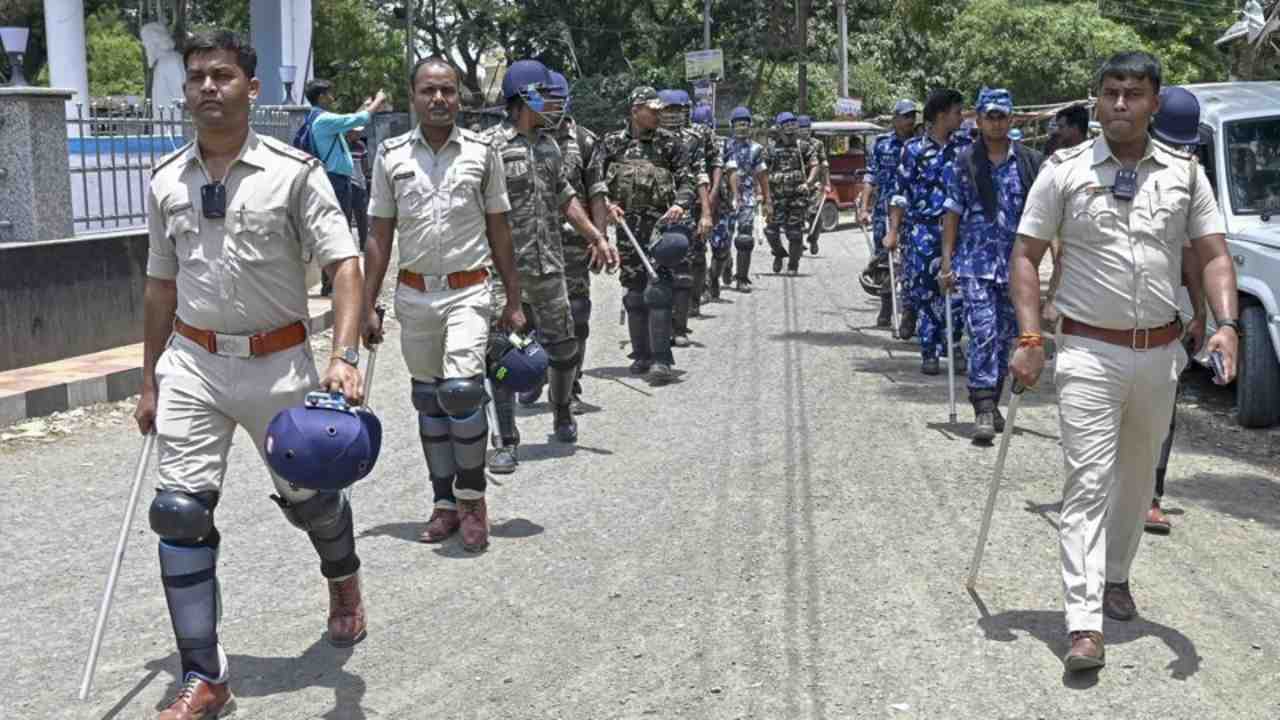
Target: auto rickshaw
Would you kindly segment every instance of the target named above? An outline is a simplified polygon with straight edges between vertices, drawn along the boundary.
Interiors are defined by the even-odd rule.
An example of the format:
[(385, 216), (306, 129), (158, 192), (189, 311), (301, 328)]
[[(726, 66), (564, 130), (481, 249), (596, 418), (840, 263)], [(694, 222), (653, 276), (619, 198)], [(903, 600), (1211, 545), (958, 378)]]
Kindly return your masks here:
[(819, 222), (823, 231), (833, 231), (839, 223), (839, 211), (853, 211), (862, 192), (865, 175), (867, 171), (867, 155), (874, 142), (875, 137), (886, 132), (885, 128), (870, 122), (858, 121), (814, 121), (811, 128), (812, 135), (822, 140), (826, 146), (830, 167), (830, 179), (826, 188), (826, 198), (821, 211)]

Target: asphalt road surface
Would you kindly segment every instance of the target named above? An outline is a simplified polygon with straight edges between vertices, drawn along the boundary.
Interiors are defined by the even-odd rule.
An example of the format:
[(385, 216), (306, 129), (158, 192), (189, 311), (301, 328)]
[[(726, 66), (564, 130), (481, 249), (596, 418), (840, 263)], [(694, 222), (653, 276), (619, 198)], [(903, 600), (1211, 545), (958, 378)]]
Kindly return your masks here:
[[(355, 518), (370, 622), (368, 639), (353, 649), (337, 650), (323, 642), (327, 598), (312, 549), (267, 498), (270, 484), (247, 439), (238, 438), (218, 518), (224, 537), (219, 568), (226, 607), (222, 632), (241, 718), (585, 718), (807, 719), (840, 718), (1280, 718), (1280, 489), (1277, 434), (1229, 427), (1229, 393), (1201, 385), (1187, 404), (1168, 486), (1174, 533), (1145, 539), (1132, 578), (1140, 619), (1106, 625), (1108, 667), (1098, 674), (1066, 678), (1056, 528), (1063, 476), (1056, 408), (1048, 383), (1023, 402), (976, 595), (963, 589), (995, 450), (970, 444), (972, 412), (961, 404), (958, 425), (947, 424), (946, 378), (921, 376), (917, 352), (874, 327), (875, 305), (855, 281), (868, 253), (861, 233), (847, 229), (824, 237), (820, 255), (805, 257), (800, 278), (769, 275), (767, 249), (756, 249), (754, 294), (728, 293), (694, 324), (694, 348), (677, 351), (681, 382), (658, 389), (628, 375), (616, 277), (597, 279), (585, 398), (596, 408), (582, 417), (578, 446), (555, 444), (546, 402), (521, 414), (522, 466), (491, 489), (492, 545), (482, 556), (416, 542), (430, 504), (426, 476), (395, 325), (378, 363), (373, 399), (387, 432), (376, 471), (354, 489)], [(176, 691), (178, 666), (143, 500), (133, 529), (91, 701), (74, 697), (140, 442), (125, 417), (49, 440), (0, 444), (0, 595), (7, 619), (0, 626), (0, 718), (147, 718)]]

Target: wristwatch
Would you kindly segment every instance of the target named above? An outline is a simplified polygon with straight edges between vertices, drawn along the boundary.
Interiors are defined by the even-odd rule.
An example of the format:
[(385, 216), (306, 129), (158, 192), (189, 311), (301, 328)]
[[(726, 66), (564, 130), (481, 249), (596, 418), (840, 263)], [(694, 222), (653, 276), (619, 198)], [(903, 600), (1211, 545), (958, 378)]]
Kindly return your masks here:
[(1241, 335), (1241, 328), (1238, 320), (1232, 319), (1227, 319), (1229, 320), (1218, 321), (1217, 326), (1219, 329), (1229, 327), (1235, 331), (1237, 335)]
[(332, 352), (331, 358), (340, 360), (352, 366), (358, 368), (359, 360), (359, 353), (357, 347), (348, 346), (343, 347), (335, 347)]

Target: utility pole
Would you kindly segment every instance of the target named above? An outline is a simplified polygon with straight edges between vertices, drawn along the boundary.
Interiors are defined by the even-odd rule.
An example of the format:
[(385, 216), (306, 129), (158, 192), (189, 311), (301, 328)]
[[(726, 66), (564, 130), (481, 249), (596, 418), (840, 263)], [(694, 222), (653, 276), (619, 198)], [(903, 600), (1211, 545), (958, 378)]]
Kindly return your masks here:
[(849, 97), (848, 78), (848, 37), (847, 14), (847, 0), (836, 0), (840, 38), (839, 61), (840, 97)]
[(705, 51), (711, 49), (711, 18), (710, 13), (712, 0), (704, 0), (703, 14), (704, 46)]
[(807, 44), (808, 37), (807, 24), (809, 9), (809, 0), (796, 0), (796, 38), (795, 42), (798, 65), (798, 114), (808, 114)]
[[(415, 21), (416, 9), (415, 0), (405, 0), (406, 4), (405, 14), (406, 20), (406, 75), (411, 71), (416, 62), (415, 39)], [(416, 126), (418, 121), (413, 104), (413, 92), (411, 87), (408, 105), (408, 112), (411, 127)]]

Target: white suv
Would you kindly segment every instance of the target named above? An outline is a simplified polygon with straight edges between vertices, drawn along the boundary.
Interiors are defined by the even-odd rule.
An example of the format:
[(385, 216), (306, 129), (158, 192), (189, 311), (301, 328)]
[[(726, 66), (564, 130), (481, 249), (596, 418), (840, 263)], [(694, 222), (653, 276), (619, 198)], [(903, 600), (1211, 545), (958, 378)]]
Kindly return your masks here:
[(1246, 427), (1265, 427), (1280, 422), (1280, 82), (1239, 82), (1185, 86), (1199, 100), (1201, 108), (1201, 160), (1216, 194), (1227, 228), (1227, 244), (1235, 263), (1238, 280), (1242, 336), (1236, 394), (1239, 423)]

